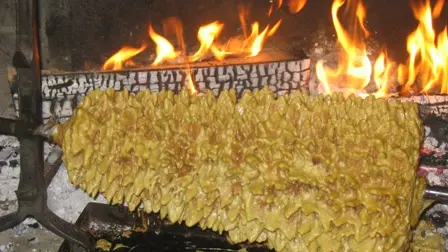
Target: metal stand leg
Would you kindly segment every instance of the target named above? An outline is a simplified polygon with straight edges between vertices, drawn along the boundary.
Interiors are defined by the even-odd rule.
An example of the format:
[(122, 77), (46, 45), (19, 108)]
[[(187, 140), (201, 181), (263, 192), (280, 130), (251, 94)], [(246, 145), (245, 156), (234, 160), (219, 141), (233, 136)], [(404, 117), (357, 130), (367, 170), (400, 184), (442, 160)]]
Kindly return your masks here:
[(37, 216), (35, 219), (45, 227), (50, 230), (57, 235), (75, 244), (83, 246), (87, 248), (93, 249), (95, 248), (95, 244), (92, 237), (85, 232), (78, 228), (72, 224), (68, 223), (56, 215), (47, 208), (45, 208), (41, 215)]
[(11, 213), (7, 215), (0, 217), (0, 223), (2, 223), (0, 226), (0, 232), (10, 229), (16, 226), (22, 222), (25, 218), (24, 216), (20, 216), (17, 211), (16, 213)]
[[(47, 188), (62, 162), (61, 158), (62, 152), (59, 148), (52, 152), (46, 162), (44, 162), (43, 144), (44, 139), (33, 134), (34, 130), (42, 123), (41, 78), (38, 30), (38, 0), (33, 0), (31, 11), (33, 18), (33, 35), (31, 40), (33, 45), (33, 58), (30, 64), (24, 53), (18, 52), (14, 55), (13, 63), (17, 70), (17, 77), (16, 82), (19, 92), (19, 120), (15, 120), (0, 118), (0, 133), (16, 136), (20, 142), (20, 181), (16, 193), (19, 206), (17, 212), (0, 217), (0, 232), (18, 225), (27, 217), (33, 217), (42, 225), (57, 235), (61, 236), (71, 243), (80, 245), (91, 251), (95, 249), (94, 241), (92, 236), (55, 215), (47, 206)], [(22, 15), (28, 15), (30, 9), (28, 5), (22, 3), (26, 8), (18, 12)], [(19, 34), (21, 38), (27, 38), (26, 32)], [(20, 27), (30, 28), (21, 23)], [(27, 20), (27, 18), (20, 17), (19, 20)], [(27, 43), (19, 43), (23, 45)]]

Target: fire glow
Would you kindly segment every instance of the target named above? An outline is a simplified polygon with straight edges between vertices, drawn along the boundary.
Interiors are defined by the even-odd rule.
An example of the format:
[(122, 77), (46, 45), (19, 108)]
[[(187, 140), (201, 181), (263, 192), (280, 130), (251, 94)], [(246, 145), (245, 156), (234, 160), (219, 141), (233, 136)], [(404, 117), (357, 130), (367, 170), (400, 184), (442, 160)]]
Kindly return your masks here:
[[(343, 92), (348, 95), (356, 94), (364, 97), (368, 95), (366, 88), (372, 81), (376, 86), (376, 92), (370, 93), (378, 97), (390, 96), (392, 87), (400, 86), (400, 93), (405, 95), (415, 93), (421, 93), (425, 94), (431, 91), (443, 94), (448, 94), (448, 31), (447, 27), (437, 35), (433, 27), (433, 20), (440, 16), (445, 0), (438, 0), (433, 9), (429, 0), (424, 0), (419, 4), (412, 5), (415, 18), (419, 21), (418, 27), (408, 36), (407, 43), (408, 60), (406, 64), (400, 64), (397, 69), (391, 59), (387, 57), (387, 49), (383, 50), (372, 65), (368, 57), (365, 40), (370, 35), (364, 24), (366, 17), (366, 10), (361, 0), (334, 0), (331, 11), (334, 26), (342, 52), (339, 56), (337, 68), (328, 68), (322, 60), (316, 63), (316, 74), (322, 85), (324, 93)], [(338, 16), (338, 12), (343, 5), (345, 5), (347, 17), (352, 23), (351, 34), (343, 27)]]
[[(217, 39), (224, 28), (224, 24), (218, 21), (215, 21), (200, 27), (197, 34), (197, 38), (200, 43), (199, 49), (192, 55), (188, 56), (185, 47), (182, 22), (176, 18), (169, 18), (165, 20), (163, 25), (165, 30), (175, 31), (176, 36), (181, 49), (179, 51), (164, 37), (155, 31), (150, 23), (148, 30), (148, 34), (155, 45), (156, 57), (151, 65), (156, 66), (165, 63), (169, 63), (176, 62), (185, 64), (187, 76), (185, 85), (193, 93), (197, 93), (191, 74), (190, 63), (199, 61), (212, 56), (218, 61), (222, 61), (230, 55), (238, 57), (256, 57), (263, 49), (264, 44), (267, 38), (273, 36), (281, 24), (281, 20), (277, 21), (272, 27), (268, 25), (261, 31), (259, 22), (253, 22), (251, 26), (251, 32), (249, 36), (247, 29), (247, 22), (249, 11), (246, 6), (240, 5), (238, 9), (239, 13), (239, 20), (243, 29), (244, 34), (240, 36), (230, 38), (225, 44), (218, 44)], [(125, 46), (106, 61), (101, 70), (119, 70), (126, 66), (134, 66), (132, 58), (141, 53), (149, 47), (144, 45), (140, 48), (136, 48)], [(286, 2), (291, 13), (297, 13), (306, 5), (306, 0), (290, 0)], [(277, 1), (278, 9), (283, 5), (283, 0)], [(269, 16), (273, 10), (273, 5), (271, 4)]]
[[(161, 35), (150, 25), (148, 30), (149, 36), (155, 45), (156, 57), (151, 65), (159, 65), (168, 62), (168, 63), (176, 61), (182, 63), (190, 63), (199, 61), (209, 57), (213, 57), (219, 61), (223, 61), (227, 56), (246, 57), (256, 57), (263, 49), (264, 44), (269, 37), (273, 36), (281, 24), (281, 20), (277, 21), (274, 25), (268, 25), (262, 29), (259, 22), (252, 22), (250, 33), (247, 29), (249, 11), (245, 5), (239, 5), (239, 20), (243, 29), (244, 34), (230, 38), (225, 44), (219, 44), (217, 40), (219, 36), (224, 28), (224, 24), (218, 21), (215, 21), (200, 27), (197, 33), (197, 38), (200, 44), (199, 48), (196, 52), (189, 56), (186, 55), (182, 34), (175, 32), (182, 50), (177, 52), (175, 48), (166, 38)], [(101, 70), (119, 70), (128, 65), (132, 65), (132, 58), (146, 50), (149, 46), (145, 45), (140, 48), (134, 48), (126, 46), (121, 49), (106, 61)], [(292, 13), (297, 13), (306, 5), (306, 0), (291, 0), (285, 2)], [(164, 21), (164, 26), (178, 31), (182, 31), (182, 25), (179, 19), (173, 18)], [(278, 9), (285, 3), (281, 0), (275, 4), (278, 4)]]
[[(446, 0), (440, 0), (432, 7), (429, 0), (422, 0), (417, 4), (411, 5), (415, 18), (418, 22), (416, 29), (408, 36), (406, 46), (409, 60), (400, 64), (392, 61), (388, 56), (387, 46), (373, 61), (369, 57), (367, 52), (366, 39), (371, 35), (365, 25), (368, 14), (362, 0), (334, 0), (331, 9), (331, 14), (338, 44), (342, 49), (338, 56), (337, 67), (329, 67), (323, 59), (316, 63), (316, 75), (321, 85), (319, 91), (328, 94), (336, 92), (342, 92), (347, 95), (354, 94), (364, 97), (370, 94), (380, 97), (387, 97), (393, 94), (435, 93), (448, 94), (448, 26), (437, 34), (433, 26), (433, 20), (439, 18)], [(181, 21), (174, 17), (164, 21), (164, 33), (168, 29), (175, 32), (180, 49), (173, 46), (170, 41), (163, 36), (150, 25), (148, 30), (148, 34), (155, 47), (156, 56), (151, 65), (160, 65), (166, 63), (183, 63), (187, 68), (187, 87), (195, 92), (189, 64), (211, 58), (222, 61), (229, 57), (249, 58), (259, 55), (262, 51), (266, 40), (274, 35), (282, 23), (281, 19), (275, 23), (261, 27), (259, 22), (249, 22), (249, 8), (244, 5), (239, 5), (238, 12), (243, 34), (230, 38), (224, 43), (219, 43), (219, 37), (225, 26), (222, 22), (216, 21), (201, 26), (197, 32), (197, 39), (200, 47), (194, 53), (186, 52)], [(121, 49), (104, 63), (102, 70), (120, 70), (127, 66), (134, 66), (132, 58), (140, 54), (150, 47), (146, 44), (138, 48), (126, 46)], [(299, 13), (306, 4), (306, 0), (272, 0), (267, 16), (285, 6), (292, 13)], [(340, 16), (349, 23), (349, 27), (344, 27)]]

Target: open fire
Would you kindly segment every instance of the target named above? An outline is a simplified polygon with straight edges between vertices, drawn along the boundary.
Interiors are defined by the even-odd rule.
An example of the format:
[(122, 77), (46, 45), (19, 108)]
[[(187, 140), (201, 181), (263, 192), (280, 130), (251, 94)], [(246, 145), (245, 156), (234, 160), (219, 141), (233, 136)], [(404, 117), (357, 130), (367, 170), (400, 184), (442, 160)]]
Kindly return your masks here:
[[(186, 65), (187, 80), (186, 85), (191, 92), (196, 93), (197, 91), (193, 84), (193, 80), (189, 64), (213, 57), (218, 61), (222, 61), (228, 57), (256, 57), (262, 50), (265, 42), (267, 38), (273, 36), (281, 24), (282, 20), (278, 20), (274, 25), (268, 25), (263, 29), (260, 28), (259, 22), (252, 22), (250, 35), (246, 29), (249, 16), (249, 11), (247, 7), (241, 4), (239, 7), (239, 20), (243, 29), (243, 34), (231, 38), (225, 43), (219, 43), (218, 38), (221, 32), (224, 28), (224, 24), (218, 21), (215, 21), (200, 27), (197, 33), (197, 38), (200, 43), (199, 49), (190, 56), (185, 49), (185, 44), (183, 36), (183, 28), (181, 20), (174, 17), (164, 21), (163, 25), (165, 33), (169, 33), (174, 31), (180, 48), (178, 49), (167, 39), (155, 31), (151, 24), (149, 25), (148, 34), (155, 46), (155, 50), (156, 56), (151, 65), (155, 66), (165, 63), (175, 64), (182, 63)], [(149, 47), (146, 43), (139, 48), (125, 46), (108, 59), (107, 59), (102, 68), (104, 70), (120, 70), (126, 67), (133, 67), (137, 66), (142, 67), (133, 62), (132, 58), (143, 52)], [(286, 2), (291, 13), (298, 13), (305, 6), (306, 0), (291, 0)], [(271, 15), (275, 8), (278, 10), (284, 3), (280, 0), (277, 2), (272, 2), (268, 15)]]
[[(369, 59), (365, 41), (370, 34), (364, 25), (367, 16), (366, 10), (361, 0), (335, 0), (332, 6), (331, 13), (339, 44), (343, 50), (339, 56), (338, 66), (334, 68), (327, 67), (324, 61), (319, 61), (316, 65), (316, 73), (322, 85), (321, 91), (328, 94), (337, 91), (341, 91), (347, 94), (357, 94), (363, 96), (367, 95), (366, 87), (373, 82), (376, 86), (376, 91), (372, 94), (378, 97), (385, 97), (397, 92), (403, 95), (415, 93), (448, 93), (448, 31), (446, 26), (437, 36), (433, 26), (433, 20), (440, 16), (445, 0), (438, 0), (433, 8), (428, 0), (411, 4), (415, 17), (419, 23), (418, 27), (408, 36), (407, 43), (408, 61), (404, 64), (396, 65), (387, 55), (387, 47), (380, 54), (374, 63)], [(342, 25), (338, 14), (344, 6), (346, 18), (351, 21), (351, 26), (347, 29)]]
[[(246, 204), (245, 210), (253, 211), (259, 218), (248, 226), (242, 210), (227, 212), (222, 216), (241, 216), (223, 223), (233, 242), (269, 240), (269, 246), (281, 250), (290, 243), (289, 251), (308, 246), (329, 250), (340, 243), (356, 247), (358, 240), (370, 246), (372, 240), (379, 240), (374, 247), (387, 249), (408, 242), (395, 234), (405, 234), (406, 239), (410, 239), (409, 219), (417, 219), (417, 214), (409, 216), (409, 198), (415, 198), (410, 176), (422, 154), (433, 157), (432, 151), (446, 148), (444, 132), (434, 126), (447, 123), (435, 115), (428, 113), (441, 97), (446, 101), (448, 96), (425, 96), (429, 93), (447, 93), (447, 28), (438, 32), (431, 23), (441, 16), (445, 1), (440, 0), (433, 6), (428, 2), (412, 6), (419, 27), (407, 37), (408, 60), (397, 64), (388, 56), (388, 46), (372, 61), (366, 41), (371, 33), (365, 24), (368, 12), (361, 0), (334, 0), (331, 12), (339, 44), (342, 49), (336, 68), (323, 61), (318, 62), (316, 70), (324, 93), (341, 92), (363, 96), (370, 94), (380, 97), (420, 93), (425, 95), (398, 98), (397, 100), (428, 98), (430, 106), (396, 102), (388, 102), (382, 99), (349, 97), (346, 101), (340, 93), (323, 99), (298, 92), (282, 96), (296, 90), (308, 90), (309, 59), (295, 55), (290, 58), (271, 57), (267, 62), (260, 60), (266, 40), (275, 35), (283, 21), (278, 19), (268, 25), (250, 21), (247, 7), (239, 6), (242, 35), (221, 40), (224, 23), (215, 20), (197, 29), (198, 48), (191, 51), (185, 46), (182, 21), (177, 18), (166, 19), (161, 30), (154, 23), (147, 26), (147, 42), (138, 47), (124, 46), (104, 63), (103, 71), (85, 73), (73, 72), (42, 75), (43, 113), (67, 120), (64, 141), (58, 142), (64, 149), (66, 169), (77, 178), (86, 174), (86, 178), (75, 180), (71, 174), (72, 183), (93, 194), (99, 191), (117, 204), (125, 197), (131, 210), (146, 199), (145, 211), (167, 213), (170, 221), (185, 220), (192, 225), (209, 217), (205, 211), (198, 210), (203, 198), (214, 199), (216, 191), (201, 180), (220, 178), (214, 185), (232, 189), (232, 197), (218, 199), (232, 199), (232, 205)], [(140, 181), (154, 167), (165, 169), (176, 158), (181, 161), (172, 166), (178, 168), (179, 175), (168, 171), (166, 179), (152, 178), (154, 183), (171, 180), (170, 185), (159, 185), (163, 201), (179, 195), (169, 195), (184, 186), (171, 178), (184, 178), (186, 174), (200, 181), (198, 200), (180, 203), (168, 200), (169, 208), (159, 205), (157, 192)], [(230, 170), (225, 167), (219, 172), (233, 171), (235, 167), (261, 167), (259, 178), (252, 172), (236, 178), (214, 175), (204, 170), (214, 163), (230, 165)], [(288, 202), (298, 202), (303, 213), (321, 210), (315, 214), (274, 216), (291, 206), (271, 203), (276, 191), (285, 192)], [(304, 8), (306, 1), (277, 1), (272, 2), (266, 13), (269, 17), (282, 6), (294, 14)], [(316, 181), (328, 182), (330, 195), (316, 194), (315, 188), (308, 189), (307, 184), (315, 185)], [(108, 141), (124, 149), (116, 153), (109, 151), (97, 144)], [(269, 183), (276, 185), (289, 177), (292, 187), (285, 191), (281, 183), (279, 188), (269, 187)], [(352, 209), (354, 201), (351, 192), (359, 189), (362, 196), (355, 203), (368, 202)], [(314, 222), (312, 234), (322, 234), (319, 239), (296, 231), (311, 228), (310, 221)], [(240, 192), (239, 179), (248, 177), (249, 191)], [(351, 232), (346, 241), (328, 233), (327, 227), (344, 236), (344, 232)], [(345, 215), (364, 223), (347, 222), (355, 229), (331, 222), (346, 223)], [(146, 57), (146, 52), (151, 62), (143, 66), (136, 57)], [(141, 164), (129, 165), (134, 157), (148, 159)], [(97, 156), (118, 166), (114, 168), (90, 153), (99, 149)], [(244, 91), (255, 91), (253, 100), (241, 95)], [(391, 221), (402, 210), (398, 227)], [(106, 177), (101, 167), (119, 178)], [(80, 164), (82, 152), (90, 162)], [(214, 227), (211, 219), (200, 227)], [(144, 126), (133, 133), (135, 122)], [(128, 174), (119, 172), (130, 167), (134, 170)], [(359, 229), (373, 230), (374, 237)], [(283, 172), (283, 167), (291, 167), (289, 175)], [(336, 199), (319, 202), (322, 196)], [(423, 136), (425, 149), (419, 153)], [(284, 146), (293, 150), (286, 156)], [(228, 222), (237, 225), (238, 229), (230, 228)], [(294, 226), (293, 231), (278, 229)], [(220, 99), (214, 99), (212, 94), (221, 94)], [(90, 97), (79, 103), (85, 93)], [(207, 94), (200, 97), (194, 96), (198, 92)], [(395, 201), (394, 194), (404, 196)], [(253, 195), (254, 207), (248, 203)], [(147, 68), (143, 69), (122, 70), (124, 68)], [(392, 215), (389, 209), (399, 209)], [(294, 195), (289, 189), (301, 192)], [(151, 104), (155, 97), (159, 104)], [(98, 129), (108, 135), (97, 134)], [(433, 140), (443, 145), (428, 143)], [(340, 16), (345, 7), (345, 17)], [(227, 144), (225, 138), (234, 141)], [(101, 147), (107, 156), (101, 155)], [(71, 114), (76, 106), (78, 112)], [(374, 158), (364, 159), (369, 154)], [(149, 153), (157, 154), (155, 159)], [(116, 160), (109, 159), (115, 154)]]
[[(243, 34), (228, 39), (226, 43), (219, 43), (218, 40), (220, 34), (224, 28), (224, 24), (218, 21), (215, 21), (200, 27), (197, 33), (197, 38), (200, 44), (199, 49), (191, 55), (187, 55), (184, 44), (182, 22), (176, 18), (170, 18), (166, 20), (163, 25), (166, 34), (174, 30), (180, 50), (176, 49), (171, 42), (156, 32), (151, 25), (149, 25), (148, 34), (155, 46), (156, 56), (151, 65), (158, 65), (164, 63), (190, 63), (199, 61), (213, 57), (218, 61), (222, 61), (228, 57), (256, 57), (262, 50), (265, 42), (267, 38), (273, 36), (281, 24), (281, 19), (272, 25), (261, 28), (260, 23), (256, 21), (251, 24), (251, 32), (247, 32), (247, 22), (249, 18), (249, 12), (247, 6), (239, 5), (239, 17), (243, 32)], [(119, 70), (126, 66), (135, 66), (131, 59), (146, 50), (149, 46), (145, 44), (138, 48), (134, 48), (125, 46), (108, 59), (103, 66), (103, 70)], [(289, 10), (293, 13), (298, 13), (304, 6), (307, 0), (292, 0), (287, 2)], [(275, 8), (278, 10), (284, 2), (281, 0), (277, 3), (272, 3), (268, 15), (271, 15)]]
[[(338, 45), (342, 48), (336, 67), (327, 66), (324, 59), (316, 63), (316, 74), (321, 84), (320, 91), (324, 93), (343, 92), (348, 95), (353, 93), (364, 97), (370, 93), (378, 97), (385, 97), (395, 94), (407, 95), (415, 93), (448, 93), (448, 27), (437, 33), (433, 27), (433, 20), (439, 18), (446, 0), (438, 0), (434, 6), (427, 0), (411, 4), (416, 19), (419, 23), (417, 27), (408, 37), (406, 46), (408, 54), (407, 62), (398, 64), (388, 57), (387, 47), (373, 60), (369, 58), (365, 41), (371, 34), (364, 25), (367, 18), (367, 12), (362, 0), (334, 0), (331, 10), (332, 19), (337, 36)], [(200, 27), (197, 33), (197, 38), (200, 45), (196, 52), (187, 52), (184, 44), (182, 22), (176, 18), (170, 18), (164, 21), (164, 33), (175, 33), (178, 46), (174, 46), (170, 41), (156, 31), (149, 25), (148, 34), (154, 46), (156, 55), (151, 65), (172, 64), (180, 63), (187, 64), (213, 58), (218, 61), (222, 61), (230, 57), (237, 57), (244, 58), (257, 56), (263, 49), (265, 41), (275, 34), (282, 22), (281, 18), (276, 23), (261, 27), (260, 22), (253, 22), (248, 31), (249, 11), (247, 6), (240, 5), (238, 9), (242, 33), (238, 36), (232, 37), (224, 43), (219, 43), (219, 37), (225, 25), (219, 21), (215, 21)], [(144, 67), (132, 61), (134, 57), (146, 51), (151, 47), (147, 43), (138, 48), (125, 46), (104, 62), (102, 70), (119, 70), (125, 67)], [(307, 0), (296, 0), (286, 1), (279, 0), (272, 1), (267, 14), (269, 16), (285, 4), (291, 13), (297, 13), (304, 8)], [(370, 84), (374, 86), (374, 91), (367, 91)], [(348, 26), (344, 27), (342, 20), (349, 21)], [(193, 85), (189, 85), (190, 90), (195, 91)], [(344, 16), (340, 17), (341, 11)]]

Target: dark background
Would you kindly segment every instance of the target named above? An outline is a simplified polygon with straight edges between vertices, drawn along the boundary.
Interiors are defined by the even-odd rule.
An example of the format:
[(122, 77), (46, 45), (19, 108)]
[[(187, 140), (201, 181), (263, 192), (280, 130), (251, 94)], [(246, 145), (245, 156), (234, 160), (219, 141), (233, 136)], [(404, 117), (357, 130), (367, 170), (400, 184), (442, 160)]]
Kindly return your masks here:
[[(126, 0), (49, 0), (58, 2), (58, 5), (52, 4), (43, 7), (47, 13), (43, 28), (48, 39), (49, 55), (44, 63), (48, 67), (74, 71), (97, 67), (109, 56), (120, 49), (122, 45), (140, 46), (142, 41), (150, 41), (147, 31), (148, 25), (151, 21), (157, 32), (162, 33), (161, 23), (163, 19), (174, 16), (178, 17), (183, 21), (186, 44), (191, 48), (197, 46), (196, 34), (199, 26), (218, 19), (226, 24), (224, 30), (220, 38), (225, 38), (238, 33), (240, 28), (238, 17), (237, 4), (241, 2), (251, 5), (251, 13), (252, 21), (259, 20), (263, 25), (276, 22), (280, 17), (284, 20), (277, 34), (269, 41), (271, 45), (287, 45), (294, 44), (303, 48), (307, 52), (311, 50), (318, 34), (323, 34), (330, 40), (336, 40), (331, 19), (330, 11), (333, 0), (308, 0), (307, 4), (302, 11), (295, 15), (291, 15), (286, 8), (276, 12), (268, 19), (266, 15), (269, 5), (269, 0)], [(364, 0), (367, 10), (367, 26), (372, 34), (372, 39), (381, 45), (386, 44), (389, 49), (391, 56), (398, 60), (403, 60), (406, 54), (405, 47), (407, 35), (415, 29), (417, 24), (413, 16), (409, 0)], [(446, 3), (441, 16), (436, 24), (437, 29), (441, 29), (448, 21), (448, 8)], [(155, 49), (150, 43), (150, 51)]]

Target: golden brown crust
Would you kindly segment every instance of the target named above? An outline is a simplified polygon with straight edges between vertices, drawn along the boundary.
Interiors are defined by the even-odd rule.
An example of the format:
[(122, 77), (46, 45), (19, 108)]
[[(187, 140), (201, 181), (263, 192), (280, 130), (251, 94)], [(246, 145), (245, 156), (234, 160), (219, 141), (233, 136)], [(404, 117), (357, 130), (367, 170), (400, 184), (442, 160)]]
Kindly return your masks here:
[(145, 91), (134, 96), (125, 91), (92, 91), (80, 104), (73, 117), (57, 131), (65, 154), (64, 159), (72, 183), (92, 194), (103, 193), (110, 202), (116, 204), (124, 202), (133, 210), (142, 202), (146, 212), (157, 212), (175, 222), (185, 221), (188, 226), (197, 225), (220, 232), (227, 231), (232, 242), (255, 241), (264, 242), (278, 251), (392, 251), (404, 251), (410, 248), (411, 225), (415, 224), (422, 207), (422, 192), (425, 181), (417, 180), (416, 171), (422, 139), (422, 124), (419, 118), (416, 104), (381, 100), (370, 97), (364, 100), (353, 96), (346, 99), (341, 95), (312, 97), (300, 92), (275, 99), (272, 93), (266, 90), (245, 94), (238, 102), (234, 91), (224, 91), (217, 100), (210, 91), (201, 97), (189, 95), (185, 90), (178, 95), (167, 92), (156, 94)]

